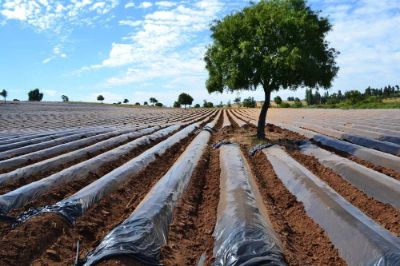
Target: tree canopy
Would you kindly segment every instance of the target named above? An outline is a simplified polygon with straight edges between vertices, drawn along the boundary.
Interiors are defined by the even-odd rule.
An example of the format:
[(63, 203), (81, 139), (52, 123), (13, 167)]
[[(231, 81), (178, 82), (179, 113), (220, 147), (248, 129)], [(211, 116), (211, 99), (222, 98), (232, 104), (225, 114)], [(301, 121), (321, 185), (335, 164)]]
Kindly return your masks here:
[(63, 102), (69, 102), (69, 100), (68, 96), (64, 95), (62, 95), (61, 98)]
[(271, 92), (281, 89), (288, 89), (295, 90), (300, 87), (316, 87), (329, 88), (338, 71), (335, 61), (338, 53), (335, 49), (331, 48), (325, 38), (327, 34), (331, 29), (331, 25), (327, 19), (309, 8), (304, 0), (262, 0), (258, 3), (254, 3), (240, 11), (225, 17), (221, 20), (215, 22), (211, 27), (213, 43), (208, 48), (204, 57), (209, 75), (206, 85), (208, 92), (217, 92), (243, 90), (255, 90), (261, 86), (265, 93), (265, 100), (259, 116), (257, 137), (264, 138), (265, 119), (269, 104)]
[(182, 105), (184, 105), (186, 109), (186, 104), (187, 105), (191, 105), (193, 101), (193, 99), (189, 94), (185, 93), (181, 93), (178, 98), (178, 102)]
[(124, 103), (126, 104), (130, 102), (129, 101), (128, 99), (124, 99), (123, 102)]
[(103, 97), (105, 96), (100, 95), (98, 95), (97, 100), (102, 102), (102, 100), (103, 102), (105, 98)]
[(156, 98), (152, 97), (149, 99), (150, 103), (152, 103), (153, 105), (159, 102), (158, 101)]
[(31, 101), (41, 101), (43, 98), (43, 93), (40, 93), (39, 89), (37, 88), (33, 90), (31, 90), (28, 94), (28, 100)]

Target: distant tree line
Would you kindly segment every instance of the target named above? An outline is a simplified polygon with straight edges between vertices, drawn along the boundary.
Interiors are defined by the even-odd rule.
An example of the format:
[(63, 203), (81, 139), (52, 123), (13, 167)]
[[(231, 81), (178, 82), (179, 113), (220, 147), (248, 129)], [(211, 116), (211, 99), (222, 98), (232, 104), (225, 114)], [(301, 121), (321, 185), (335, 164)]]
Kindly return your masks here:
[(369, 87), (364, 90), (364, 93), (357, 90), (353, 90), (347, 91), (343, 94), (340, 89), (337, 93), (328, 94), (330, 93), (327, 90), (322, 96), (318, 90), (313, 93), (311, 89), (307, 89), (305, 95), (305, 99), (308, 105), (333, 104), (337, 104), (342, 102), (346, 102), (350, 104), (354, 104), (365, 101), (370, 102), (377, 101), (381, 101), (385, 98), (389, 98), (400, 97), (400, 89), (399, 85), (393, 86), (389, 85), (382, 88), (373, 88)]

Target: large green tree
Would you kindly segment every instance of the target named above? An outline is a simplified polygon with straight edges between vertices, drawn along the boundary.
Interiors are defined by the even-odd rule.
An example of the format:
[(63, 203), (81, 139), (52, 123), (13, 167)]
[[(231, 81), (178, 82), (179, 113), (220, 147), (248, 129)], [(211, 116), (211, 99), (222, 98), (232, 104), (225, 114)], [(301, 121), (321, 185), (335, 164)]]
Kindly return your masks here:
[(288, 89), (295, 90), (300, 87), (322, 88), (329, 88), (338, 71), (335, 59), (338, 53), (335, 49), (329, 47), (326, 36), (331, 29), (331, 25), (327, 19), (309, 8), (304, 0), (262, 0), (258, 3), (254, 3), (240, 11), (225, 17), (221, 20), (215, 22), (211, 27), (213, 43), (208, 47), (205, 57), (206, 67), (209, 73), (209, 77), (206, 83), (207, 91), (216, 92), (243, 90), (255, 90), (260, 87), (265, 91), (265, 100), (260, 112), (257, 134), (258, 138), (265, 138), (265, 120), (270, 101), (271, 92), (281, 89)]

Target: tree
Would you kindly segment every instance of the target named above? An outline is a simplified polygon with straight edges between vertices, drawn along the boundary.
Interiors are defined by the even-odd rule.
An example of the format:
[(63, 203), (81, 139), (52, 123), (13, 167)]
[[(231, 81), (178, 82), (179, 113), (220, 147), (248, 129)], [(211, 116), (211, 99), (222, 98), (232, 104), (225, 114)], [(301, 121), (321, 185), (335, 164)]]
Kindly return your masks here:
[(196, 104), (195, 103), (194, 108), (200, 108), (200, 104)]
[(288, 89), (295, 90), (300, 87), (317, 87), (329, 88), (338, 70), (335, 61), (337, 54), (336, 49), (330, 48), (325, 38), (327, 34), (331, 29), (331, 25), (327, 19), (307, 6), (305, 0), (262, 0), (257, 3), (252, 3), (241, 11), (232, 14), (214, 23), (211, 27), (213, 43), (206, 51), (205, 60), (209, 76), (206, 85), (208, 92), (217, 92), (243, 90), (256, 90), (259, 86), (264, 90), (265, 98), (259, 117), (257, 134), (257, 138), (265, 138), (265, 120), (269, 105), (271, 92), (281, 89)]
[(152, 97), (149, 99), (150, 103), (154, 104), (152, 105), (154, 106), (158, 101), (156, 98)]
[(173, 105), (174, 108), (180, 108), (181, 106), (182, 105), (178, 102), (180, 101), (175, 101)]
[(203, 107), (206, 108), (213, 108), (214, 106), (212, 102), (207, 102), (209, 101), (204, 100)]
[(293, 96), (291, 96), (287, 98), (287, 101), (294, 101), (295, 100)]
[(256, 107), (256, 102), (253, 97), (249, 97), (243, 100), (243, 107), (253, 108)]
[(155, 106), (159, 107), (163, 107), (163, 104), (159, 102), (158, 102), (154, 104), (156, 105)]
[(0, 93), (0, 97), (1, 95), (4, 99), (4, 102), (6, 102), (6, 100), (8, 93), (4, 88)]
[[(136, 101), (135, 106), (140, 106), (140, 104), (141, 103), (137, 102)], [(145, 101), (145, 103), (146, 103), (146, 102)]]
[(28, 100), (31, 101), (41, 101), (43, 98), (43, 93), (40, 93), (39, 89), (37, 88), (33, 90), (31, 90), (28, 94)]
[(147, 106), (148, 106), (148, 102), (146, 101), (144, 101), (144, 105)]
[(125, 104), (129, 103), (129, 100), (128, 99), (124, 99), (123, 102)]
[(69, 102), (69, 100), (68, 96), (64, 95), (62, 95), (61, 98), (63, 102)]
[(98, 95), (97, 100), (103, 102), (105, 98), (101, 95)]
[(274, 99), (274, 102), (279, 106), (282, 102), (282, 100), (280, 96), (276, 96)]
[(185, 93), (181, 93), (178, 98), (178, 102), (182, 105), (184, 105), (186, 109), (186, 104), (187, 105), (191, 105), (193, 101), (193, 99), (190, 95)]
[(241, 102), (241, 98), (240, 97), (236, 97), (234, 100), (235, 104), (239, 106), (240, 108)]

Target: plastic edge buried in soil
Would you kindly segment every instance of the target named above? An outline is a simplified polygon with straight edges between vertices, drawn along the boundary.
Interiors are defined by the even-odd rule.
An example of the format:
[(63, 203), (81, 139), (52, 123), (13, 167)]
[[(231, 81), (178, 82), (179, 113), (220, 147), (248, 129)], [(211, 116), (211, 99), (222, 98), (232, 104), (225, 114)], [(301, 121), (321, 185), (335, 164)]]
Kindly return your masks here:
[(263, 265), (267, 264), (276, 265), (286, 265), (280, 242), (270, 222), (249, 167), (242, 154), (238, 145), (234, 144), (223, 144), (220, 148), (220, 158), (221, 174), (220, 197), (217, 213), (217, 222), (213, 234), (215, 239), (213, 252), (215, 258), (214, 265), (218, 266), (223, 265)]

